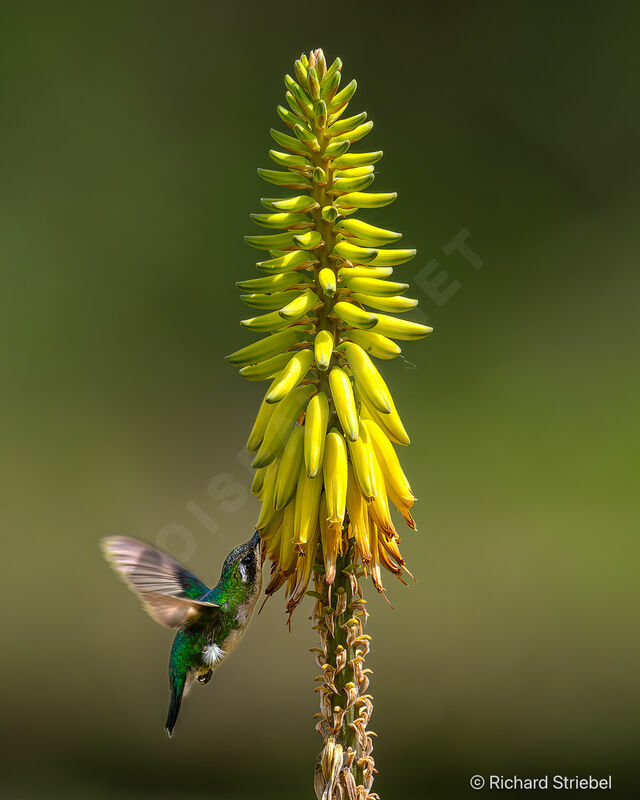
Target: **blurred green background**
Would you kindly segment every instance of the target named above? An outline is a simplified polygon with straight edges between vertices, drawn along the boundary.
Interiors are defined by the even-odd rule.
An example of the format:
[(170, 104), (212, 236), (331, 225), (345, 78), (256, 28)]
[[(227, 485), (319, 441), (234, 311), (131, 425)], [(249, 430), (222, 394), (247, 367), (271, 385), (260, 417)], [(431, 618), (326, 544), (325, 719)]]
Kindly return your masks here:
[[(420, 254), (399, 270), (437, 331), (428, 341), (404, 347), (405, 360), (383, 365), (413, 442), (402, 455), (417, 495), (419, 532), (405, 535), (402, 548), (420, 582), (407, 588), (388, 580), (394, 611), (370, 592), (379, 793), (385, 798), (463, 797), (471, 774), (612, 774), (617, 795), (636, 792), (639, 726), (638, 567), (638, 278), (640, 189), (640, 5), (630, 2), (467, 2), (299, 4), (184, 2), (7, 2), (0, 6), (2, 342), (2, 581), (4, 590), (0, 794), (8, 798), (221, 797), (312, 797), (311, 770), (320, 743), (311, 722), (317, 703), (307, 606), (297, 613), (289, 635), (280, 596), (257, 618), (240, 650), (206, 690), (195, 688), (171, 742), (163, 732), (169, 633), (152, 623), (99, 557), (98, 538), (120, 532), (163, 545), (208, 580), (216, 580), (224, 554), (251, 533), (257, 510), (242, 450), (263, 387), (243, 381), (222, 357), (250, 340), (233, 281), (258, 274), (242, 234), (256, 232), (247, 217), (267, 190), (255, 173), (267, 156), (284, 74), (301, 51), (320, 46), (360, 83), (353, 113), (364, 107), (376, 123), (366, 148), (385, 150), (375, 189), (400, 192), (398, 202), (368, 219), (398, 231)], [(464, 235), (480, 269), (447, 244)], [(231, 499), (221, 492), (226, 480), (239, 484)]]

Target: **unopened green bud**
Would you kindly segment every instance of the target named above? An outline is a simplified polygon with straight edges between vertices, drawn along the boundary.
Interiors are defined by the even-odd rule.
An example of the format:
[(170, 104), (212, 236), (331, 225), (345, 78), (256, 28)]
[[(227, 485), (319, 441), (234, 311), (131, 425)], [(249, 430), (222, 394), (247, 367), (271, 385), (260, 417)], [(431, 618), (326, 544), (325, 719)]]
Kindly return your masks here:
[(320, 96), (320, 85), (315, 67), (310, 67), (308, 71), (308, 85), (310, 97), (313, 101), (317, 101)]
[(321, 213), (322, 218), (327, 222), (332, 223), (337, 219), (338, 215), (338, 210), (335, 206), (331, 205), (332, 206), (326, 206), (322, 208)]
[(316, 152), (319, 150), (319, 144), (317, 139), (309, 129), (309, 128), (301, 124), (299, 119), (294, 126), (294, 131), (297, 137), (313, 151)]
[(326, 173), (323, 169), (319, 167), (315, 167), (313, 171), (313, 180), (315, 184), (321, 185), (325, 185), (327, 181)]
[(305, 66), (299, 58), (295, 63), (294, 66), (297, 78), (301, 85), (305, 85), (307, 81), (307, 70)]
[(321, 81), (326, 73), (327, 67), (325, 56), (323, 50), (318, 50), (317, 57), (316, 70), (319, 81)]
[(327, 102), (331, 101), (339, 86), (341, 81), (341, 74), (339, 69), (334, 69), (335, 65), (339, 60), (338, 58), (335, 63), (330, 67), (322, 81), (321, 86), (321, 95)]
[(327, 147), (325, 151), (326, 155), (333, 158), (336, 158), (346, 153), (349, 149), (351, 144), (349, 140), (333, 140)]
[(320, 100), (316, 105), (315, 109), (316, 121), (319, 129), (323, 129), (327, 126), (327, 108), (326, 104), (324, 100)]

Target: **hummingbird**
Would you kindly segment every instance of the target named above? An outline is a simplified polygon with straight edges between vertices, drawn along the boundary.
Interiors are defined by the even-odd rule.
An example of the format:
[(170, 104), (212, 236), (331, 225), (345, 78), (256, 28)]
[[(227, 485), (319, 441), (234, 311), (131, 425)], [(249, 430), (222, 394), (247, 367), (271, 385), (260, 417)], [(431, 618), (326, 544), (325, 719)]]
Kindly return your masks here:
[(101, 541), (104, 555), (130, 588), (137, 594), (148, 613), (164, 627), (177, 629), (170, 653), (169, 668), (170, 703), (165, 727), (170, 737), (176, 724), (183, 697), (195, 682), (207, 685), (213, 673), (237, 645), (247, 627), (261, 589), (262, 567), (260, 536), (257, 531), (250, 540), (232, 550), (224, 561), (220, 579), (212, 590), (192, 573), (168, 555), (138, 540), (122, 536), (107, 537)]

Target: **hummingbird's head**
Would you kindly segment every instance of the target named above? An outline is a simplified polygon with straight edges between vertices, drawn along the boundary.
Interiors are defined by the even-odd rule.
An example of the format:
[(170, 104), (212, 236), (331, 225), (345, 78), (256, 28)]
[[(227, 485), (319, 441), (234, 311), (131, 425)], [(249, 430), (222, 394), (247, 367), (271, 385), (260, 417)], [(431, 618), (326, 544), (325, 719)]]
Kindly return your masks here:
[(221, 583), (237, 602), (255, 601), (260, 590), (262, 567), (260, 534), (256, 532), (249, 541), (236, 547), (226, 558), (222, 568)]

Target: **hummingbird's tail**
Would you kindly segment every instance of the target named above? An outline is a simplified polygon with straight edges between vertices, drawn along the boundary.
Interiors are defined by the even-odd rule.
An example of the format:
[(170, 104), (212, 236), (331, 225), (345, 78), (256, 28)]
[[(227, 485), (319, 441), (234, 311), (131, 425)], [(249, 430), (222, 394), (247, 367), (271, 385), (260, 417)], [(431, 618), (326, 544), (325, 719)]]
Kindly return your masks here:
[(176, 681), (171, 681), (171, 692), (170, 701), (167, 718), (165, 726), (170, 737), (173, 732), (179, 713), (185, 686), (185, 681), (183, 677), (182, 680)]

